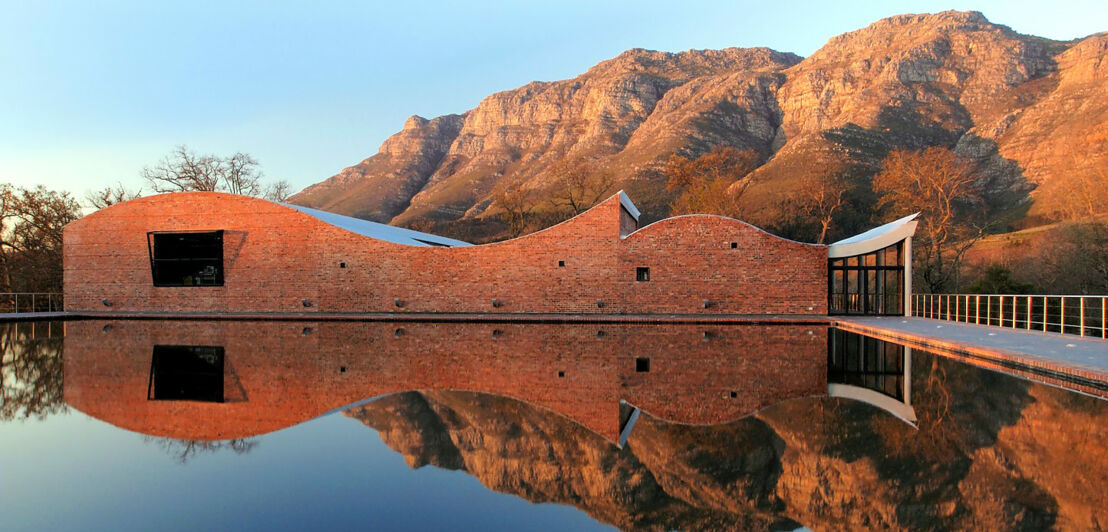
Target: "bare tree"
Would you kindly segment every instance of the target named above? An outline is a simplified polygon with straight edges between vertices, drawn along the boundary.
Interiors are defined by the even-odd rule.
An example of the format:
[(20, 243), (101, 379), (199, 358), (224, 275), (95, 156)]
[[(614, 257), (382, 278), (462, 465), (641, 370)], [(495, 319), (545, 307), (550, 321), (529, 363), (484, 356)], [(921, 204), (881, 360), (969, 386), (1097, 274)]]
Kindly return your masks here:
[(212, 155), (198, 155), (183, 145), (179, 145), (156, 165), (143, 168), (142, 175), (155, 192), (162, 193), (184, 191), (215, 191), (221, 189), (223, 178), (222, 160)]
[[(1102, 166), (1098, 165), (1071, 147), (1072, 166), (1068, 170), (1067, 175), (1053, 191), (1054, 217), (1063, 220), (1083, 220), (1108, 211), (1108, 174)], [(1095, 152), (1097, 148), (1087, 147), (1088, 151)], [(1100, 144), (1108, 144), (1108, 140), (1104, 140)], [(1100, 152), (1108, 151), (1108, 149), (1100, 148)]]
[(830, 176), (816, 180), (801, 189), (798, 200), (801, 210), (808, 216), (816, 220), (820, 225), (820, 230), (817, 241), (818, 244), (824, 244), (829, 230), (836, 214), (846, 205), (846, 194), (849, 188), (847, 180), (842, 173), (837, 173)]
[(709, 151), (693, 159), (675, 154), (669, 158), (664, 171), (667, 177), (667, 189), (678, 194), (670, 206), (672, 214), (714, 214), (738, 218), (741, 214), (741, 200), (753, 180), (748, 176), (758, 166), (759, 156), (754, 150), (742, 150), (729, 146), (715, 146)]
[(874, 191), (882, 195), (878, 205), (891, 211), (895, 217), (921, 211), (920, 228), (914, 241), (915, 269), (930, 292), (940, 292), (952, 288), (956, 281), (964, 254), (973, 244), (985, 235), (991, 221), (990, 214), (984, 204), (976, 166), (948, 149), (939, 146), (917, 151), (905, 150), (891, 151), (884, 161), (882, 171), (875, 176), (873, 181)]
[(132, 191), (126, 187), (121, 183), (117, 183), (114, 187), (110, 185), (101, 189), (97, 190), (88, 191), (85, 196), (86, 201), (88, 205), (96, 209), (102, 209), (109, 206), (141, 197), (142, 193), (141, 189)]
[(567, 211), (572, 215), (577, 215), (592, 207), (611, 193), (615, 181), (611, 174), (587, 163), (572, 164), (563, 160), (553, 166), (554, 183), (552, 194), (548, 200), (554, 208)]
[(228, 450), (238, 455), (247, 454), (257, 446), (258, 442), (252, 439), (237, 439), (218, 441), (190, 440), (144, 436), (145, 441), (155, 444), (168, 454), (174, 457), (177, 462), (185, 464), (190, 460), (201, 454), (212, 454)]
[(260, 182), (262, 174), (258, 167), (258, 163), (251, 155), (237, 152), (229, 157), (220, 160), (217, 166), (223, 185), (229, 193), (251, 196), (261, 196), (262, 188)]
[(509, 229), (512, 236), (517, 237), (524, 233), (534, 214), (535, 204), (533, 191), (525, 188), (519, 183), (513, 183), (504, 185), (495, 190), (493, 196), (493, 204), (502, 210), (501, 217)]
[(286, 180), (280, 180), (263, 187), (264, 191), (261, 197), (268, 200), (276, 202), (286, 202), (293, 193), (289, 184)]
[(142, 171), (142, 176), (156, 193), (188, 191), (220, 191), (249, 196), (261, 197), (275, 201), (284, 201), (291, 194), (287, 181), (280, 181), (267, 185), (262, 182), (263, 174), (260, 169), (258, 161), (248, 154), (238, 152), (226, 157), (211, 155), (199, 155), (181, 144), (155, 165), (146, 167)]

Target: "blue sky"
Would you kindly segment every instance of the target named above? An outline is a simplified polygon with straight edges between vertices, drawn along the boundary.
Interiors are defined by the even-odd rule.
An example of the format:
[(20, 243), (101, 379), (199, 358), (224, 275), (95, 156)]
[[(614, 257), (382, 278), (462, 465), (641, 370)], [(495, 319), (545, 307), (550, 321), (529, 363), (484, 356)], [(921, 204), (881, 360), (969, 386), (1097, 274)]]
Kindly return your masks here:
[(670, 51), (759, 45), (807, 56), (832, 37), (896, 13), (973, 9), (1018, 31), (1063, 40), (1108, 30), (1108, 2), (930, 1), (883, 2), (607, 1), (421, 2), (372, 3), (368, 2), (72, 2), (0, 1), (0, 181), (26, 186), (40, 184), (81, 194), (118, 181), (140, 187), (139, 171), (180, 143), (204, 153), (229, 154), (240, 150), (256, 156), (269, 178), (288, 180), (297, 191), (375, 153), (379, 144), (413, 114), (429, 117), (471, 109), (486, 95), (537, 80), (567, 79), (626, 49), (636, 47)]

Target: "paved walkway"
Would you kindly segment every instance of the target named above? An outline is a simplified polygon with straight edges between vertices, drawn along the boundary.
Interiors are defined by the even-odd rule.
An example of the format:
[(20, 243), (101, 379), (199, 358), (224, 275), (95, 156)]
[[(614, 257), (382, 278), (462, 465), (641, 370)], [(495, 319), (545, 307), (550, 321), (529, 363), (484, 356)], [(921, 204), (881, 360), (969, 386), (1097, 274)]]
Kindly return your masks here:
[(1048, 378), (1039, 380), (1051, 381), (1051, 375), (1058, 378), (1054, 383), (1071, 387), (1068, 383), (1063, 384), (1060, 380), (1075, 381), (1082, 385), (1084, 390), (1103, 396), (1108, 389), (1108, 342), (1102, 339), (977, 325), (925, 318), (911, 317), (836, 317), (831, 318), (835, 325), (843, 329), (904, 343), (913, 346), (988, 362), (984, 365), (1019, 374), (1034, 373)]

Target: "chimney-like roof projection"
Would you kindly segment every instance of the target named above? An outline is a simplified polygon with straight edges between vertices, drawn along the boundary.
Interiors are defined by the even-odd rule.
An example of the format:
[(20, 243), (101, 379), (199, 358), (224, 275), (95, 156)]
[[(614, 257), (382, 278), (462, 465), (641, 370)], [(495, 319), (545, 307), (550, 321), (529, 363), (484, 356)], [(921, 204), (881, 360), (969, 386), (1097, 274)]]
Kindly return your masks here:
[(829, 258), (836, 258), (860, 255), (881, 249), (900, 241), (913, 235), (917, 224), (916, 219), (920, 213), (915, 213), (851, 237), (833, 243), (828, 246)]
[(351, 232), (379, 240), (398, 244), (425, 247), (430, 246), (449, 247), (471, 246), (466, 242), (403, 228), (346, 216), (286, 203), (281, 204), (285, 206), (312, 216), (324, 222), (341, 228)]

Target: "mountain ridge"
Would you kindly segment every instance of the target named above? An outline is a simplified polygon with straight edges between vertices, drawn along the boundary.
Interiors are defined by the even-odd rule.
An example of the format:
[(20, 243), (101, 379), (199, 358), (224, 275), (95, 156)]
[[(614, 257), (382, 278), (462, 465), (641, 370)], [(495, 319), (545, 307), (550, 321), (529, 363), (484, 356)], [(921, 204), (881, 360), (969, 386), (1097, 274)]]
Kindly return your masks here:
[[(394, 224), (487, 224), (496, 210), (491, 201), (495, 188), (512, 182), (541, 193), (551, 188), (551, 170), (560, 164), (586, 164), (628, 189), (652, 219), (668, 214), (661, 167), (671, 154), (698, 155), (719, 144), (756, 152), (760, 158), (743, 212), (747, 221), (770, 228), (781, 219), (789, 197), (813, 181), (842, 171), (864, 185), (889, 150), (945, 146), (978, 163), (992, 200), (1013, 210), (1029, 210), (1031, 219), (1048, 219), (1061, 208), (1074, 173), (1095, 172), (1108, 162), (1108, 140), (1102, 132), (1108, 121), (1108, 33), (1065, 42), (1025, 35), (987, 20), (980, 12), (949, 12), (897, 15), (834, 37), (807, 58), (762, 47), (666, 52), (632, 49), (597, 64), (573, 79), (536, 82), (490, 95), (469, 111), (429, 119), (413, 116), (370, 157), (291, 197), (290, 202)], [(1074, 146), (1088, 147), (1077, 155)]]

